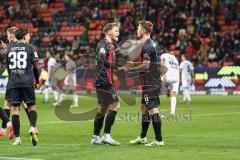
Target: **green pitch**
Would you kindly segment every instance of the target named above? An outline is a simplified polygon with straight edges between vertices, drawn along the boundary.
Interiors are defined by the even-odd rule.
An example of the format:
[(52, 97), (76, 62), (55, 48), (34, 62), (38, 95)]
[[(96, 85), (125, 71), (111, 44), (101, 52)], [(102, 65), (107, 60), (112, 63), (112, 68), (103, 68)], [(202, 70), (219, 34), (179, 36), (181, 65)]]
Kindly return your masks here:
[[(192, 96), (193, 102), (189, 104), (180, 103), (181, 96), (178, 97), (177, 111), (178, 115), (177, 119), (172, 120), (165, 117), (163, 120), (163, 136), (166, 146), (154, 148), (149, 148), (139, 145), (134, 146), (129, 144), (129, 140), (138, 136), (140, 131), (140, 121), (138, 120), (139, 106), (139, 98), (135, 106), (129, 106), (125, 103), (121, 101), (121, 108), (114, 126), (112, 130), (112, 137), (121, 142), (121, 146), (117, 147), (103, 145), (101, 146), (94, 146), (90, 145), (90, 141), (92, 133), (93, 121), (73, 122), (65, 122), (60, 120), (55, 116), (54, 109), (51, 103), (46, 104), (42, 103), (42, 95), (38, 95), (37, 103), (38, 113), (38, 128), (40, 133), (39, 138), (39, 144), (35, 147), (32, 146), (28, 137), (27, 132), (29, 128), (29, 124), (24, 111), (21, 111), (21, 132), (22, 146), (11, 146), (12, 141), (9, 141), (4, 138), (0, 138), (0, 159), (16, 159), (20, 158), (31, 159), (72, 160), (96, 160), (94, 159), (115, 160), (144, 160), (148, 159), (155, 160), (155, 159), (170, 160), (239, 160), (240, 146), (240, 101), (239, 96)], [(88, 97), (79, 97), (79, 108), (70, 110), (73, 112), (81, 112), (89, 110), (96, 105), (96, 100)], [(168, 114), (170, 109), (170, 100), (165, 97), (161, 97), (162, 104), (161, 111)], [(152, 127), (151, 125), (148, 134), (148, 140), (153, 140), (154, 138)], [(0, 103), (3, 104), (3, 97), (2, 94)]]

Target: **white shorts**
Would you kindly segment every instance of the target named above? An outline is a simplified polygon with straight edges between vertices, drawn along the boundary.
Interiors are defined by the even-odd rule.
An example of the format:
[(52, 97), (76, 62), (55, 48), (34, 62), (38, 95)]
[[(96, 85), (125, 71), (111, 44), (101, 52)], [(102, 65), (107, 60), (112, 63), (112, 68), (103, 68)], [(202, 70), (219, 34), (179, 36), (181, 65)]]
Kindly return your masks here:
[(178, 94), (179, 86), (179, 82), (173, 82), (171, 83), (172, 87), (171, 92), (176, 92), (174, 93)]
[(49, 80), (47, 79), (44, 84), (44, 85), (49, 86), (50, 84), (49, 85)]
[(171, 92), (176, 92), (174, 93), (178, 94), (179, 86), (179, 80), (176, 79), (172, 80), (169, 79), (165, 80), (162, 78), (161, 77), (162, 81), (169, 83), (171, 86)]
[(191, 84), (191, 80), (189, 79), (183, 79), (182, 82), (182, 87), (185, 88), (189, 88)]
[(71, 83), (69, 83), (69, 79), (70, 77), (71, 76), (67, 75), (64, 80), (64, 85), (75, 86), (77, 85), (76, 78), (76, 76), (73, 76), (72, 78), (73, 82)]

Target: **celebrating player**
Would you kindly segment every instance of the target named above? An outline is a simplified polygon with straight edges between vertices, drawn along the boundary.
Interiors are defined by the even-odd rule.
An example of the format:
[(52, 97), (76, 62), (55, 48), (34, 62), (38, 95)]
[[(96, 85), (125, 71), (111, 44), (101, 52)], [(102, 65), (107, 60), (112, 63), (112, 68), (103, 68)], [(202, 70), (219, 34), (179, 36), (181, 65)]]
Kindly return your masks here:
[(20, 133), (20, 129), (19, 112), (21, 103), (24, 101), (29, 109), (30, 128), (29, 132), (32, 144), (36, 145), (38, 141), (37, 136), (35, 130), (37, 119), (37, 115), (35, 103), (34, 79), (33, 76), (34, 74), (37, 85), (39, 83), (38, 70), (36, 62), (37, 55), (34, 48), (29, 45), (30, 37), (27, 29), (19, 28), (15, 33), (16, 38), (20, 41), (17, 43), (12, 43), (8, 45), (6, 53), (6, 63), (9, 75), (9, 89), (11, 89), (11, 102), (13, 107), (12, 118), (14, 132), (15, 138), (13, 145), (21, 145)]
[(182, 61), (180, 64), (181, 79), (183, 90), (183, 102), (191, 102), (191, 100), (190, 91), (189, 91), (191, 83), (194, 82), (194, 69), (192, 63), (188, 60), (186, 55), (182, 55), (181, 57)]
[[(5, 113), (8, 118), (10, 117), (10, 109), (11, 105), (10, 101), (11, 99), (10, 95), (11, 93), (7, 83), (5, 96), (4, 105), (3, 109)], [(15, 27), (10, 27), (12, 28), (7, 29), (7, 38), (10, 44), (11, 43), (16, 43), (17, 39), (16, 40), (14, 33), (15, 35), (15, 31), (19, 28)], [(6, 136), (7, 133), (6, 132), (7, 125), (6, 121), (2, 121), (2, 126), (0, 132), (0, 136)], [(1, 43), (2, 43), (3, 48), (7, 49), (7, 45), (2, 41)], [(8, 137), (11, 138), (13, 137)]]
[[(120, 145), (120, 143), (116, 141), (110, 136), (111, 128), (115, 120), (117, 112), (120, 107), (120, 102), (119, 104), (118, 96), (113, 85), (113, 71), (118, 69), (115, 64), (115, 51), (114, 44), (118, 41), (119, 33), (119, 26), (115, 23), (108, 23), (103, 29), (103, 33), (105, 34), (105, 38), (98, 44), (96, 56), (97, 60), (96, 69), (96, 82), (95, 82), (97, 97), (99, 108), (94, 121), (94, 128), (93, 137), (90, 144), (101, 144), (101, 143), (113, 145)], [(100, 139), (99, 135), (102, 128), (105, 116), (107, 112), (105, 123), (104, 136)]]
[(171, 86), (170, 96), (171, 98), (171, 109), (170, 116), (173, 117), (175, 116), (176, 104), (177, 102), (176, 97), (178, 93), (179, 83), (179, 65), (178, 61), (174, 55), (174, 52), (168, 52), (170, 53), (165, 53), (161, 55), (161, 62), (162, 68), (165, 68), (165, 70), (162, 77), (161, 77), (163, 82), (164, 81), (170, 84)]
[[(10, 112), (11, 102), (10, 104), (11, 96), (11, 92), (8, 86), (8, 84), (7, 84), (5, 96), (4, 107), (3, 106), (4, 112), (5, 112), (7, 117), (9, 118), (10, 116)], [(7, 30), (7, 38), (10, 44), (11, 43), (17, 43), (17, 40), (15, 36), (15, 33), (18, 28), (16, 27), (12, 27), (8, 29)], [(0, 131), (0, 136), (6, 136), (6, 131), (7, 125), (6, 121), (2, 121), (2, 127)], [(28, 119), (29, 117), (29, 111), (26, 105), (26, 104), (23, 103), (22, 106), (23, 106), (25, 111), (27, 113)], [(2, 45), (6, 50), (7, 46), (3, 41), (2, 43)], [(35, 129), (38, 135), (38, 131), (36, 127)], [(10, 134), (11, 136), (8, 138), (12, 138), (12, 136), (14, 135)]]
[[(142, 128), (140, 136), (135, 139), (130, 141), (130, 144), (144, 144), (147, 146), (159, 146), (164, 145), (162, 138), (161, 126), (161, 122), (158, 109), (157, 107), (160, 105), (160, 101), (159, 97), (161, 80), (160, 77), (159, 64), (159, 60), (157, 56), (156, 44), (150, 37), (153, 27), (152, 23), (144, 20), (139, 22), (137, 33), (138, 38), (140, 38), (142, 43), (141, 55), (141, 59), (142, 63), (138, 65), (130, 67), (125, 67), (127, 68), (122, 67), (125, 71), (129, 72), (133, 72), (140, 71), (140, 75), (142, 87), (142, 99), (141, 103), (142, 119)], [(150, 143), (146, 144), (147, 140), (146, 136), (150, 123), (151, 120), (152, 122), (156, 140)]]

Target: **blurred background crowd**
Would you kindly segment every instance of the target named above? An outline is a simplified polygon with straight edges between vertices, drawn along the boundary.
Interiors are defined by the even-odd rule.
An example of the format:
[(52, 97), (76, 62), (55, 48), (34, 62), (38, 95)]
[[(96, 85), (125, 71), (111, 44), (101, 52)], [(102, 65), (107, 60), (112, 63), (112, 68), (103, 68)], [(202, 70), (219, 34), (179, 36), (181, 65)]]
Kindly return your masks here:
[(188, 54), (195, 66), (205, 66), (214, 67), (232, 65), (240, 65), (240, 0), (86, 0), (7, 0), (0, 0), (0, 35), (3, 40), (6, 34), (6, 29), (11, 26), (25, 27), (29, 29), (32, 35), (31, 44), (36, 47), (40, 57), (44, 58), (47, 51), (52, 52), (60, 61), (65, 53), (70, 53), (75, 61), (81, 66), (94, 66), (96, 46), (100, 39), (103, 26), (108, 22), (119, 22), (120, 26), (120, 41), (136, 39), (136, 30), (138, 25), (138, 21), (144, 19), (151, 21), (154, 25), (154, 30), (152, 34), (152, 39), (156, 40), (163, 49), (174, 51), (179, 58), (181, 54)]

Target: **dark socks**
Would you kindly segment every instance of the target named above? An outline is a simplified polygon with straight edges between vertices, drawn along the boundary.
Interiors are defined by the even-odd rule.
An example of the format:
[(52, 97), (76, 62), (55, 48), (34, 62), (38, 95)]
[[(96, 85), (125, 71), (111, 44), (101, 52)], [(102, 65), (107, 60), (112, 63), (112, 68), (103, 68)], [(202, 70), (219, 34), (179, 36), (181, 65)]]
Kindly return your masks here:
[(10, 109), (3, 109), (9, 119), (10, 116)]
[(29, 114), (30, 126), (35, 128), (37, 120), (37, 112), (34, 110), (30, 111)]
[(25, 111), (27, 115), (29, 120), (30, 120), (30, 113), (28, 109), (29, 108), (24, 108)]
[(102, 115), (102, 114), (98, 112), (95, 117), (94, 124), (94, 133), (92, 134), (97, 135), (99, 136), (100, 134), (100, 132), (102, 128), (105, 116), (106, 115)]
[(109, 110), (107, 116), (106, 117), (105, 124), (104, 133), (106, 133), (110, 134), (111, 130), (111, 128), (115, 120), (115, 119), (117, 112), (118, 111)]
[(14, 132), (15, 137), (19, 137), (20, 135), (20, 126), (19, 115), (12, 115), (12, 120)]
[(158, 113), (155, 114), (151, 116), (152, 118), (152, 123), (155, 135), (156, 140), (158, 141), (162, 141), (161, 125), (161, 121)]
[(9, 118), (8, 119), (7, 121), (5, 120), (2, 121), (2, 128), (5, 128), (3, 129), (7, 128), (7, 122), (9, 121), (10, 113), (10, 109), (3, 109), (3, 115), (5, 111), (5, 117)]
[(140, 136), (142, 138), (146, 137), (148, 129), (150, 122), (150, 118), (149, 114), (142, 114), (142, 128)]
[(9, 120), (9, 119), (6, 114), (2, 108), (0, 108), (0, 117), (5, 124), (10, 121)]

